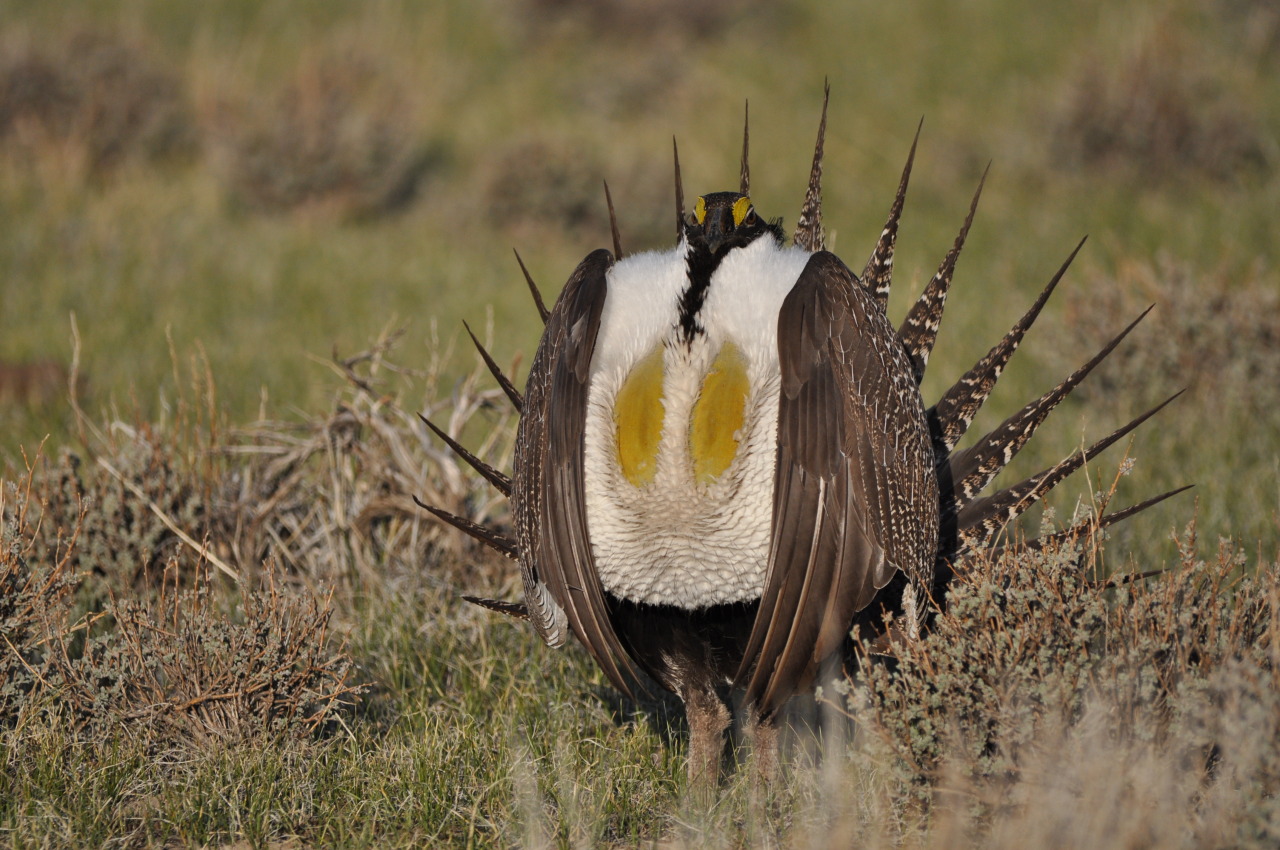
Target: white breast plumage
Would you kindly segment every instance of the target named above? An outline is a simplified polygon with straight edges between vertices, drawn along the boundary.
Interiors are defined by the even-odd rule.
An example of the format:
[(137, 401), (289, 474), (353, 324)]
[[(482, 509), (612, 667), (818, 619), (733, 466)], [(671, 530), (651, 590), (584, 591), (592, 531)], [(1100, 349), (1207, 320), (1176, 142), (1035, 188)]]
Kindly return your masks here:
[[(608, 291), (592, 366), (585, 439), (585, 500), (593, 553), (603, 589), (628, 600), (693, 608), (758, 598), (763, 588), (770, 540), (779, 387), (777, 316), (782, 303), (811, 255), (805, 250), (778, 247), (772, 239), (764, 238), (728, 254), (714, 274), (698, 319), (704, 330), (687, 343), (679, 334), (678, 297), (688, 285), (684, 242), (672, 251), (633, 255), (615, 265), (608, 275)], [(709, 429), (699, 411), (726, 356), (737, 359), (746, 380), (738, 399), (741, 412), (727, 458), (704, 461), (706, 439), (699, 440), (698, 428)], [(627, 430), (639, 427), (630, 418), (648, 415), (657, 423), (647, 449), (641, 434), (637, 451), (651, 453), (651, 466), (629, 468)], [(652, 384), (634, 401), (624, 401), (638, 381)], [(635, 414), (625, 413), (628, 405), (643, 406)]]

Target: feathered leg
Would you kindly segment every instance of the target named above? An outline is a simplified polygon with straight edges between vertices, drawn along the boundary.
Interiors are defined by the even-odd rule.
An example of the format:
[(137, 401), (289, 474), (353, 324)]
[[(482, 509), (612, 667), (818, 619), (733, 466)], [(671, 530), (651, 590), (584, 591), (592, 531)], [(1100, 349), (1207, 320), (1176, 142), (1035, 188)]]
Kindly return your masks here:
[(729, 708), (713, 689), (699, 687), (695, 685), (679, 694), (684, 704), (690, 732), (690, 740), (688, 754), (688, 775), (690, 788), (704, 790), (714, 789), (718, 784), (725, 743), (725, 733), (731, 724), (732, 718)]
[(768, 785), (777, 778), (779, 767), (779, 737), (776, 714), (763, 718), (753, 709), (749, 709), (743, 733), (745, 738), (751, 743), (752, 757), (756, 779), (763, 785)]

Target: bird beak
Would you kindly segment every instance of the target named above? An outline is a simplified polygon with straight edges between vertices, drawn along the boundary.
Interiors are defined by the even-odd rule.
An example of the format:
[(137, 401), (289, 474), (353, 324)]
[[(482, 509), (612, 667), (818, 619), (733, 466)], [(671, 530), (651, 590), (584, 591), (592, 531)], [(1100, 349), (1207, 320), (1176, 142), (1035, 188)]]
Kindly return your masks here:
[(716, 254), (729, 235), (732, 225), (726, 226), (726, 217), (719, 215), (713, 216), (708, 216), (704, 226), (704, 237), (709, 250), (712, 254)]

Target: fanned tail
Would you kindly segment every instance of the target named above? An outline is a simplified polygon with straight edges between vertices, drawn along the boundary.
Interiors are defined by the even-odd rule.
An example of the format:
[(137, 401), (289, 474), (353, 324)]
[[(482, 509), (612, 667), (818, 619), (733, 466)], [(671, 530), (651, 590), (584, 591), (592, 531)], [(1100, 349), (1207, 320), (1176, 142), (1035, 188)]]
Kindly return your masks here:
[[(1024, 446), (1051, 411), (1077, 387), (1084, 379), (1136, 326), (1151, 311), (1149, 307), (1105, 346), (1101, 351), (1056, 386), (1015, 413), (969, 448), (952, 454), (939, 468), (940, 477), (953, 485), (952, 504), (966, 506)], [(1145, 418), (1149, 413), (1131, 423), (1130, 429)]]
[[(1119, 510), (1087, 519), (1064, 530), (1013, 543), (1003, 533), (1006, 527), (1092, 458), (1124, 438), (1180, 395), (1174, 395), (1083, 449), (1079, 449), (1052, 466), (987, 496), (981, 494), (1027, 443), (1049, 414), (1129, 335), (1150, 310), (1144, 311), (1090, 359), (1050, 390), (1024, 406), (966, 450), (954, 451), (1084, 243), (1082, 238), (1024, 314), (994, 347), (957, 380), (926, 412), (939, 482), (939, 542), (936, 554), (935, 600), (958, 563), (980, 551), (993, 556), (1033, 551), (1075, 539), (1086, 539), (1190, 488), (1182, 486)], [(917, 384), (923, 379), (936, 340), (958, 259), (970, 231), (990, 166), (979, 181), (956, 240), (898, 329), (899, 341), (911, 362)], [(862, 274), (860, 284), (884, 310), (891, 290), (896, 241), (921, 128), (917, 128), (885, 226)], [(830, 87), (824, 83), (824, 99), (807, 190), (793, 242), (806, 251), (822, 251), (825, 240), (821, 217), (823, 156)], [(414, 499), (433, 515), (509, 558), (517, 559), (518, 542), (500, 532)], [(481, 460), (425, 418), (424, 423), (503, 495), (511, 494), (512, 479)], [(523, 411), (523, 398), (469, 328), (466, 328), (491, 373), (519, 413)], [(682, 240), (686, 229), (683, 186), (677, 144), (673, 137), (673, 156), (677, 241)], [(468, 596), (469, 601), (508, 616), (529, 618), (525, 604)], [(749, 195), (749, 106), (745, 106), (739, 191)], [(518, 253), (517, 259), (544, 324), (550, 313)], [(616, 214), (607, 184), (605, 189), (615, 256), (623, 256)]]

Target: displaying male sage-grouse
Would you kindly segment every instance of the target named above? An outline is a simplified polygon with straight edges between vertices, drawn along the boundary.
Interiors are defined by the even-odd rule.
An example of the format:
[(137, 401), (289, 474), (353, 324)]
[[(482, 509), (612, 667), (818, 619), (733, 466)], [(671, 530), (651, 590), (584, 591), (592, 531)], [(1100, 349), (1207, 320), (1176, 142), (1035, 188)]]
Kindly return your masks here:
[[(764, 220), (750, 201), (745, 131), (739, 191), (703, 194), (686, 218), (676, 155), (677, 244), (673, 249), (622, 256), (614, 220), (614, 253), (597, 249), (578, 265), (549, 313), (528, 280), (546, 324), (522, 398), (481, 347), (482, 354), (521, 415), (510, 479), (435, 431), (511, 500), (516, 540), (433, 507), (433, 513), (520, 563), (525, 602), (472, 601), (528, 619), (552, 647), (576, 636), (616, 687), (628, 693), (640, 670), (684, 701), (690, 729), (689, 776), (704, 780), (718, 775), (732, 689), (741, 689), (761, 769), (769, 771), (777, 712), (789, 697), (812, 686), (824, 665), (839, 660), (856, 616), (883, 628), (882, 609), (895, 611), (895, 628), (906, 639), (916, 636), (954, 563), (968, 552), (996, 545), (999, 530), (1092, 456), (1134, 429), (1159, 407), (1051, 468), (989, 495), (979, 495), (1053, 409), (1135, 326), (1131, 323), (1093, 359), (965, 450), (953, 450), (1072, 259), (1074, 251), (1021, 320), (930, 408), (919, 393), (956, 262), (978, 201), (977, 194), (954, 245), (896, 332), (886, 316), (897, 230), (914, 153), (914, 142), (885, 228), (860, 277), (824, 247), (820, 187), (826, 114), (825, 100), (808, 189), (792, 244), (785, 242), (780, 220)], [(1104, 525), (1134, 514), (1171, 493), (1101, 518)]]

